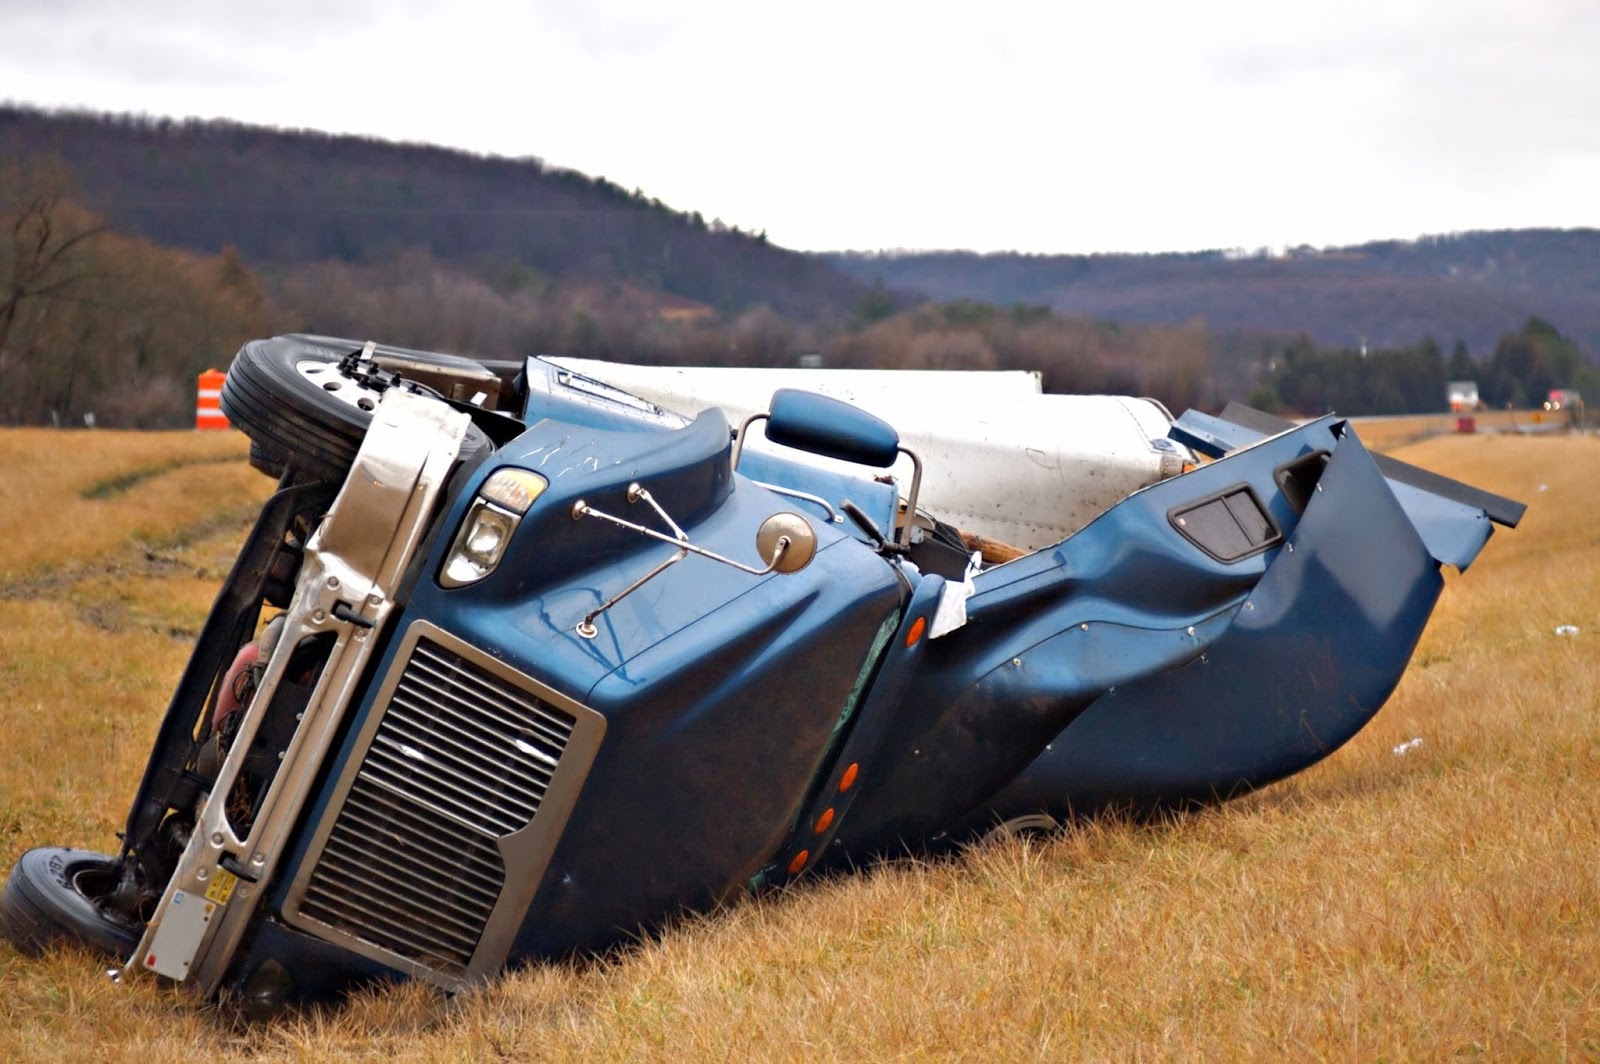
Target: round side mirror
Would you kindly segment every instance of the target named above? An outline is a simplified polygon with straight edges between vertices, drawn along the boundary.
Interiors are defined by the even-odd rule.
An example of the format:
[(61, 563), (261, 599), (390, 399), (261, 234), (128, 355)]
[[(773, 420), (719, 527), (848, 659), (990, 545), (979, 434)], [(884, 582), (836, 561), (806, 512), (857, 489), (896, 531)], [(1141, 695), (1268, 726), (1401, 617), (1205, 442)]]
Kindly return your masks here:
[(816, 552), (816, 533), (804, 516), (791, 512), (779, 512), (766, 519), (757, 530), (756, 543), (759, 556), (778, 573), (794, 573), (809, 564)]

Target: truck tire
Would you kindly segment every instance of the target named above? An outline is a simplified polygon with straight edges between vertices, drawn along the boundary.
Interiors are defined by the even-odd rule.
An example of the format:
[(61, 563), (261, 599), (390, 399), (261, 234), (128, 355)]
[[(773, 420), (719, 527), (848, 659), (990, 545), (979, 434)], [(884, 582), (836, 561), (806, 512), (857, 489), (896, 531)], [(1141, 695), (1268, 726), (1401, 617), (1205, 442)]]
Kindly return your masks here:
[[(230, 422), (251, 438), (251, 464), (274, 476), (289, 467), (313, 479), (336, 483), (344, 479), (364, 438), (379, 399), (388, 387), (405, 387), (429, 395), (431, 391), (412, 382), (400, 380), (366, 359), (345, 362), (361, 344), (306, 336), (286, 336), (248, 342), (236, 356), (223, 385), (220, 406)], [(466, 456), (492, 445), (477, 426), (470, 426), (461, 451)], [(429, 358), (475, 366), (470, 360), (439, 355)]]
[(80, 945), (123, 961), (132, 956), (144, 928), (130, 917), (103, 908), (96, 899), (110, 892), (120, 874), (117, 859), (103, 854), (73, 849), (49, 847), (29, 850), (14, 865), (0, 898), (0, 932), (23, 954), (36, 957), (57, 943)]

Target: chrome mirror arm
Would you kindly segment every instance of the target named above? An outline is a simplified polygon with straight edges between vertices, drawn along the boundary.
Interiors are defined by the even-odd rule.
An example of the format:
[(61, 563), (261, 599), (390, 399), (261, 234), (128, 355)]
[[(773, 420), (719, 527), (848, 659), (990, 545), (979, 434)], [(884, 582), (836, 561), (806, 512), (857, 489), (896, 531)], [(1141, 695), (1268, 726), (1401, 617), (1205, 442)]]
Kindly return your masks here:
[(677, 552), (587, 614), (576, 628), (578, 634), (585, 639), (592, 639), (599, 633), (593, 621), (603, 612), (692, 553), (702, 556), (754, 576), (765, 576), (777, 570), (792, 544), (790, 536), (780, 534), (765, 567), (757, 568), (746, 565), (691, 543), (683, 530), (640, 484), (636, 482), (629, 485), (626, 496), (629, 503), (646, 502), (674, 533), (669, 535), (593, 508), (580, 498), (574, 503), (571, 512), (574, 520), (590, 517), (598, 518), (642, 535), (678, 547)]

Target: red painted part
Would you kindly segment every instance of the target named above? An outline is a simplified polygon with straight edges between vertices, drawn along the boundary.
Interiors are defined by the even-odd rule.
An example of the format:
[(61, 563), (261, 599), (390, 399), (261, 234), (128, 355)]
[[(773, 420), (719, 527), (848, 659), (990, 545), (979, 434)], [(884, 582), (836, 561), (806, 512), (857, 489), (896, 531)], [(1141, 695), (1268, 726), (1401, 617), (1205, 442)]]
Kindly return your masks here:
[(213, 720), (214, 728), (229, 713), (241, 706), (234, 693), (238, 676), (259, 659), (260, 653), (260, 646), (258, 642), (252, 642), (240, 648), (224, 679), (215, 710)]

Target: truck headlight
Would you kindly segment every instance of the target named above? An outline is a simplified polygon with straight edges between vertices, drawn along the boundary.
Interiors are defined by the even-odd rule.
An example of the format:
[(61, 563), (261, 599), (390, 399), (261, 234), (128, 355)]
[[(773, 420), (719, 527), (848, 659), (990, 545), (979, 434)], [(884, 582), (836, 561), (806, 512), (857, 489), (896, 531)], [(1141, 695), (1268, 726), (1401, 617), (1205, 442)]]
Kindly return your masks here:
[(439, 583), (448, 588), (466, 586), (485, 578), (497, 567), (522, 517), (547, 486), (546, 479), (534, 472), (508, 467), (496, 471), (484, 482), (469, 508), (445, 561)]

